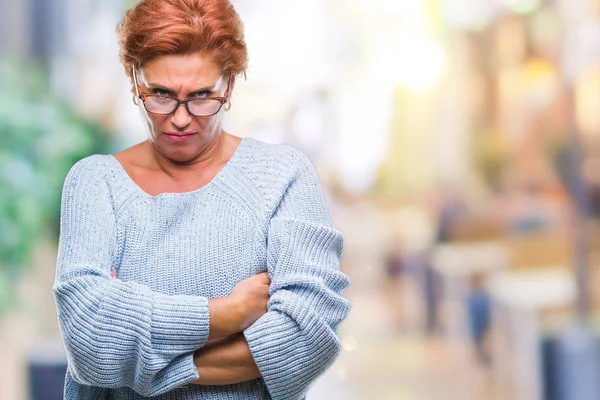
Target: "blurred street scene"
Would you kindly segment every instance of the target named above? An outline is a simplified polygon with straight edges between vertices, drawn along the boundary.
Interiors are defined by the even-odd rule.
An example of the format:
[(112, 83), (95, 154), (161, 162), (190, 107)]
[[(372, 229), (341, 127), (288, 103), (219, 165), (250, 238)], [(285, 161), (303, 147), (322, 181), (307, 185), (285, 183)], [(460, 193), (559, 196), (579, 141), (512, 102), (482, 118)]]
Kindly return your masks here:
[[(347, 236), (342, 268), (352, 279), (352, 286), (344, 294), (354, 303), (350, 316), (340, 329), (343, 351), (339, 359), (309, 392), (308, 399), (391, 400), (583, 400), (600, 398), (600, 359), (598, 319), (600, 308), (600, 38), (600, 0), (234, 0), (245, 26), (251, 62), (246, 81), (239, 79), (225, 124), (230, 133), (274, 143), (286, 143), (302, 149), (317, 167), (336, 226)], [(54, 277), (61, 186), (69, 168), (81, 158), (94, 153), (114, 153), (145, 139), (145, 131), (131, 98), (130, 85), (119, 62), (115, 27), (134, 0), (0, 0), (0, 385), (0, 400), (60, 400), (65, 364), (51, 290)]]

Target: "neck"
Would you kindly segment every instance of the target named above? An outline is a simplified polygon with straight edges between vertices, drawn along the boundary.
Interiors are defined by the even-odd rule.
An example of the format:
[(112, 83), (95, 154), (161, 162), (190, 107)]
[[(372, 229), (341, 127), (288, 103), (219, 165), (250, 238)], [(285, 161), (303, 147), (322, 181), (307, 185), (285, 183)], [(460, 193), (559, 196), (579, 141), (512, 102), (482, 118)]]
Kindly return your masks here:
[(152, 148), (152, 158), (156, 168), (161, 170), (173, 180), (178, 183), (189, 183), (204, 180), (204, 174), (212, 168), (220, 166), (225, 161), (226, 139), (226, 135), (223, 131), (223, 133), (214, 138), (211, 142), (206, 144), (205, 149), (194, 158), (188, 161), (182, 162), (170, 159), (161, 152), (161, 151), (151, 144)]

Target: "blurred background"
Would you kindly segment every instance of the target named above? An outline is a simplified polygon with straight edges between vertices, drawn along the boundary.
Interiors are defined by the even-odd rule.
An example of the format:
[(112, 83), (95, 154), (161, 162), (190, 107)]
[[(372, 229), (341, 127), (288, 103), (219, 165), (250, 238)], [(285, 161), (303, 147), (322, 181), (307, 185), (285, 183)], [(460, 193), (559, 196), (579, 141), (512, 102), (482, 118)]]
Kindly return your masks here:
[[(600, 280), (595, 278), (600, 262), (600, 0), (234, 0), (244, 22), (251, 61), (247, 80), (237, 83), (231, 111), (226, 115), (226, 128), (233, 134), (294, 145), (308, 154), (318, 170), (336, 224), (347, 236), (342, 268), (354, 283), (344, 294), (354, 303), (352, 312), (340, 330), (344, 351), (336, 363), (311, 389), (308, 399), (495, 399), (600, 399), (600, 353), (597, 345)], [(95, 153), (115, 153), (146, 138), (119, 59), (115, 28), (132, 0), (0, 0), (0, 400), (60, 399), (65, 365), (51, 290), (55, 268), (61, 186), (68, 170), (79, 158)]]

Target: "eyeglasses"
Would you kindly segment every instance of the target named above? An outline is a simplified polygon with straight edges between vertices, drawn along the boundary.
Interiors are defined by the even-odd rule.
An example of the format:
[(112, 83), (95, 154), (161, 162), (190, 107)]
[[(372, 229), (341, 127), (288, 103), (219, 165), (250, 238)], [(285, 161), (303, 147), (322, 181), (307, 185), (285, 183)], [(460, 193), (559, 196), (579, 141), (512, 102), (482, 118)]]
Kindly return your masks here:
[(221, 108), (228, 100), (224, 97), (215, 97), (199, 99), (180, 100), (176, 98), (167, 96), (151, 94), (140, 94), (139, 97), (147, 111), (156, 114), (168, 115), (173, 113), (178, 108), (180, 104), (184, 104), (188, 112), (192, 115), (200, 117), (207, 116), (211, 116), (217, 114)]
[[(137, 96), (141, 101), (147, 111), (154, 114), (167, 115), (171, 114), (177, 110), (180, 104), (184, 104), (189, 114), (200, 117), (205, 117), (212, 116), (218, 113), (223, 105), (228, 102), (227, 97), (215, 97), (196, 99), (181, 100), (174, 97), (155, 94), (140, 93), (140, 89), (137, 78), (135, 67), (132, 67), (132, 74), (136, 86)], [(229, 82), (228, 87), (227, 91), (229, 91)]]

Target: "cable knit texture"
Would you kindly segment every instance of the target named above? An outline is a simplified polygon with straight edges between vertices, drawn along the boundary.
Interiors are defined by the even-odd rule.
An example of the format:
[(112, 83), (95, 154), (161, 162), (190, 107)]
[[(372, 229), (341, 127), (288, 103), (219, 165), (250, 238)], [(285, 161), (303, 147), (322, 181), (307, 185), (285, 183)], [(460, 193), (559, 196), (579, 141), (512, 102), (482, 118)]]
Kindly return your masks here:
[[(106, 399), (131, 400), (152, 397), (163, 400), (303, 399), (310, 385), (334, 362), (341, 348), (336, 329), (349, 312), (350, 304), (340, 294), (350, 281), (338, 268), (343, 246), (343, 236), (332, 224), (315, 170), (304, 154), (292, 147), (268, 144), (248, 138), (243, 139), (231, 159), (209, 184), (195, 191), (151, 196), (134, 183), (116, 159), (109, 155), (94, 155), (81, 160), (69, 172), (63, 188), (60, 236), (56, 280), (53, 288), (61, 331), (69, 362), (65, 391), (65, 399), (92, 400)], [(222, 386), (188, 385), (199, 377), (193, 362), (193, 352), (206, 344), (209, 333), (208, 299), (227, 296), (238, 282), (265, 270), (271, 278), (270, 299), (267, 313), (243, 332), (263, 378), (239, 384)]]

